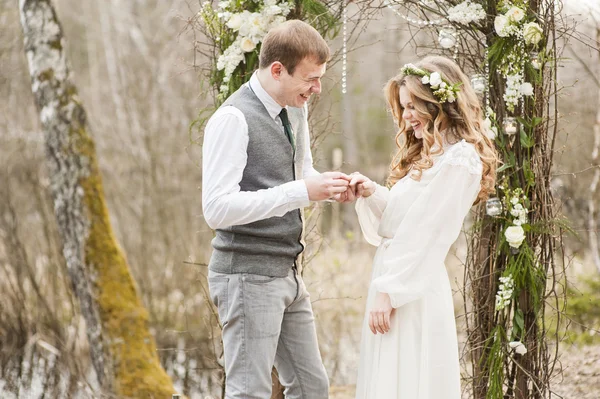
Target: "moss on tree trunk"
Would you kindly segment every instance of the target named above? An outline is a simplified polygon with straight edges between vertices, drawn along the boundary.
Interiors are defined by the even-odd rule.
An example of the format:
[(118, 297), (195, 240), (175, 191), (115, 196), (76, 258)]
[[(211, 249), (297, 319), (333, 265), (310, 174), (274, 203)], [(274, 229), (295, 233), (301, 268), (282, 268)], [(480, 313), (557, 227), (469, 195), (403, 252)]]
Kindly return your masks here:
[(72, 83), (64, 49), (63, 32), (50, 0), (20, 0), (20, 11), (26, 51), (32, 83), (32, 90), (45, 136), (46, 156), (56, 217), (63, 245), (63, 252), (74, 293), (78, 298), (82, 314), (85, 319), (92, 363), (104, 393), (122, 398), (170, 398), (174, 391), (171, 380), (160, 364), (154, 339), (148, 329), (148, 314), (142, 303), (124, 255), (116, 241), (111, 227), (93, 141), (87, 121), (86, 113), (78, 98), (76, 88)]

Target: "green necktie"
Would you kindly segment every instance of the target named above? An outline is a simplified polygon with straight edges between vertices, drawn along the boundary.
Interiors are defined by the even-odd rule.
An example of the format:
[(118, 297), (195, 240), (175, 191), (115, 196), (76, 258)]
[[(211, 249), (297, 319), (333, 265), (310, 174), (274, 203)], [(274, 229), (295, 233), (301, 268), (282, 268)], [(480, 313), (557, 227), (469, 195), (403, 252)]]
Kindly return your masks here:
[(283, 124), (285, 133), (294, 151), (295, 151), (295, 146), (294, 137), (291, 124), (289, 118), (288, 119), (287, 109), (283, 107), (279, 115)]

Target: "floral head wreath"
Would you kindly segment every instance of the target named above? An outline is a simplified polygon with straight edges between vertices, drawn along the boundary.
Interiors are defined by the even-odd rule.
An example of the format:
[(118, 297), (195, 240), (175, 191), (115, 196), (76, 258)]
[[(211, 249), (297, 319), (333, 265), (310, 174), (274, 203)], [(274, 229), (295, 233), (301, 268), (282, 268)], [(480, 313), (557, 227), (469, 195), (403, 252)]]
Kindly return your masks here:
[(431, 87), (434, 95), (441, 104), (447, 102), (451, 103), (455, 102), (459, 91), (459, 87), (462, 83), (451, 84), (440, 76), (440, 75), (437, 71), (432, 73), (419, 68), (412, 64), (405, 64), (401, 69), (401, 73), (406, 76), (413, 75), (421, 77), (421, 81), (424, 85), (427, 84)]

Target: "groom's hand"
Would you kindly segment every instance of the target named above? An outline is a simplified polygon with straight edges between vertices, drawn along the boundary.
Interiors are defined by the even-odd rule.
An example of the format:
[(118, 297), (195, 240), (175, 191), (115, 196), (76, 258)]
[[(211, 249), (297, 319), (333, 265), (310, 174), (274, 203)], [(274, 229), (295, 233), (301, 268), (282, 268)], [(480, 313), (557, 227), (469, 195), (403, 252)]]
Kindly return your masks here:
[(345, 192), (338, 194), (334, 197), (335, 201), (339, 202), (340, 203), (347, 203), (355, 201), (357, 199), (356, 192), (356, 188), (355, 186), (351, 186), (349, 185), (346, 190)]
[(363, 175), (358, 172), (354, 172), (349, 176), (351, 179), (349, 183), (348, 187), (346, 191), (335, 196), (334, 198), (337, 202), (344, 203), (352, 202), (361, 197), (368, 197), (373, 194), (376, 189), (376, 184), (367, 177)]
[(326, 172), (316, 176), (309, 177), (304, 179), (307, 189), (310, 201), (320, 201), (332, 198), (341, 193), (345, 192), (351, 179), (350, 176), (340, 172)]

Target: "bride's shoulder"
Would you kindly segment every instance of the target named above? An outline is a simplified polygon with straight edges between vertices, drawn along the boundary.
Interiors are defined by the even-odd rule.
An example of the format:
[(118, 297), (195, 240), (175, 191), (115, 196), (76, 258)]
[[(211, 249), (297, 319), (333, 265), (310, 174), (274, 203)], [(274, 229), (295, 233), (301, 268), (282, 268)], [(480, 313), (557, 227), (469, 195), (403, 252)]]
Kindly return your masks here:
[(473, 144), (463, 139), (446, 149), (442, 162), (443, 164), (447, 164), (460, 166), (464, 166), (472, 173), (477, 174), (481, 174), (483, 165), (479, 154)]

